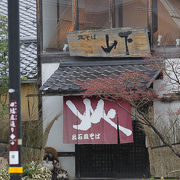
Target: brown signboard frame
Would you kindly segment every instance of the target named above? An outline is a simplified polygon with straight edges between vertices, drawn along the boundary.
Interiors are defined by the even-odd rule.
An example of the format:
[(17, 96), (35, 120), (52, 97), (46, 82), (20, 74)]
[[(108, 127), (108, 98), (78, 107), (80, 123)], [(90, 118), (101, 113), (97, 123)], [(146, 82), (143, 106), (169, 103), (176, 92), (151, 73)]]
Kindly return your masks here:
[(73, 56), (95, 57), (146, 57), (150, 55), (150, 47), (149, 43), (148, 32), (146, 28), (133, 28), (127, 27), (129, 28), (115, 28), (103, 30), (94, 30), (78, 31), (68, 32), (67, 36), (68, 40), (70, 55)]

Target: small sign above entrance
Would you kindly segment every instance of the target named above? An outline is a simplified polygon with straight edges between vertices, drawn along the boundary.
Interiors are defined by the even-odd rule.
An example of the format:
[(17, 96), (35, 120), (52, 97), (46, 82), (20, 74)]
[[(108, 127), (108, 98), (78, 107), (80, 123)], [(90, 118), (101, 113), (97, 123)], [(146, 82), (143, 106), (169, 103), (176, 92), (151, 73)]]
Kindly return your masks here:
[(150, 55), (150, 50), (148, 37), (147, 30), (142, 28), (113, 28), (115, 29), (98, 30), (76, 31), (72, 32), (68, 32), (68, 40), (70, 55), (73, 56), (97, 57), (145, 57)]

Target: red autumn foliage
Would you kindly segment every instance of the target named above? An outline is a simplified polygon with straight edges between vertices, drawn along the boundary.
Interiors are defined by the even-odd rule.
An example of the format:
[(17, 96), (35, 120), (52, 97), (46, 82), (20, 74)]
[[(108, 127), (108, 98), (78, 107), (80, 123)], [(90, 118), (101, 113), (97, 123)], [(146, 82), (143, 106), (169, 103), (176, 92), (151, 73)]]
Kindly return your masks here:
[(78, 82), (83, 89), (85, 90), (83, 95), (85, 96), (89, 96), (96, 95), (103, 96), (107, 98), (118, 99), (122, 99), (131, 103), (131, 102), (135, 102), (142, 103), (151, 101), (155, 99), (156, 97), (155, 93), (152, 89), (147, 87), (147, 86), (151, 79), (150, 77), (142, 72), (125, 72), (118, 75), (110, 75), (107, 77), (91, 79), (86, 80), (86, 82)]
[[(151, 88), (149, 86), (152, 82), (152, 78), (146, 74), (140, 71), (135, 71), (137, 72), (124, 72), (118, 75), (113, 74), (105, 77), (92, 79), (88, 79), (84, 82), (75, 80), (82, 87), (83, 91), (84, 89), (83, 94), (85, 97), (90, 96), (94, 96), (92, 95), (98, 96), (117, 102), (118, 98), (124, 100), (128, 102), (137, 109), (138, 113), (135, 116), (130, 112), (127, 112), (134, 116), (136, 120), (151, 128), (159, 138), (162, 142), (165, 145), (178, 157), (180, 158), (180, 152), (176, 150), (176, 149), (166, 137), (163, 132), (160, 131), (158, 127), (154, 124), (148, 116), (146, 116), (146, 112), (142, 107), (146, 104), (155, 100), (161, 100), (157, 96), (155, 91)], [(164, 69), (163, 63), (159, 62), (150, 64), (149, 67), (158, 70), (164, 74)], [(119, 104), (118, 104), (120, 108), (126, 109)], [(177, 111), (176, 115), (179, 115), (179, 111)]]

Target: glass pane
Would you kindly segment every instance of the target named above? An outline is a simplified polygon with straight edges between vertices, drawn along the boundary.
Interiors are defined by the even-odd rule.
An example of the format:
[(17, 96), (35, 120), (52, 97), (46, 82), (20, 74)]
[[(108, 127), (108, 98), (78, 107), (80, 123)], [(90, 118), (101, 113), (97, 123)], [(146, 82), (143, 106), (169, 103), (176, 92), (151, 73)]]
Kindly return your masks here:
[(72, 4), (71, 0), (43, 0), (42, 3), (43, 19), (42, 17), (43, 23), (43, 50), (48, 51), (57, 50), (62, 50), (65, 45), (66, 43), (67, 45), (67, 33), (68, 31), (72, 31)]
[(145, 0), (127, 0), (123, 2), (123, 26), (128, 27), (147, 27), (147, 1)]
[(57, 5), (56, 0), (44, 0), (46, 1), (42, 1), (42, 13), (43, 33), (43, 50), (51, 49), (56, 47), (56, 41), (52, 43), (51, 41), (53, 36), (57, 35), (56, 34), (57, 16)]
[(166, 3), (163, 1), (158, 0), (158, 30), (155, 34), (155, 45), (162, 46), (174, 46), (179, 44), (180, 46), (180, 40), (177, 39), (180, 39), (180, 0), (172, 0), (167, 2), (169, 3)]
[(71, 31), (73, 30), (72, 23), (72, 1), (70, 0), (59, 0), (59, 11), (58, 15), (59, 14), (57, 27), (58, 35), (58, 49), (62, 50), (65, 45), (66, 43), (67, 45), (67, 32)]
[(109, 0), (80, 0), (78, 1), (79, 13), (79, 30), (97, 29), (105, 29), (110, 28), (109, 19)]

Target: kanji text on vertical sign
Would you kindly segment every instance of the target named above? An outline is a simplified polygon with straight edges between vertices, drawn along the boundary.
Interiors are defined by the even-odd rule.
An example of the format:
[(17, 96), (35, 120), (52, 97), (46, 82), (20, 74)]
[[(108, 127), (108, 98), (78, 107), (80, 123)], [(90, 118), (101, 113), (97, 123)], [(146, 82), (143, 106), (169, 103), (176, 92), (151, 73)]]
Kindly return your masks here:
[(19, 0), (8, 0), (8, 49), (9, 71), (9, 95), (10, 117), (10, 143), (9, 160), (10, 168), (9, 166), (10, 179), (13, 180), (21, 180), (23, 167), (22, 169), (21, 164), (21, 153), (22, 139), (21, 118), (21, 92), (20, 71), (20, 47), (19, 18)]
[[(118, 144), (118, 138), (120, 139), (120, 143), (128, 143), (133, 142), (133, 138), (132, 125), (131, 115), (117, 105), (116, 103), (98, 98), (87, 98), (83, 99), (82, 97), (64, 97), (64, 113), (63, 111), (64, 120), (63, 127), (64, 143), (79, 144)], [(131, 108), (130, 104), (124, 101), (118, 101), (122, 106), (130, 112), (131, 112)]]
[(10, 117), (10, 154), (9, 161), (10, 159), (10, 164), (19, 164), (19, 160), (18, 147), (18, 131), (17, 114), (17, 101), (13, 100), (11, 100), (10, 103), (9, 115)]

